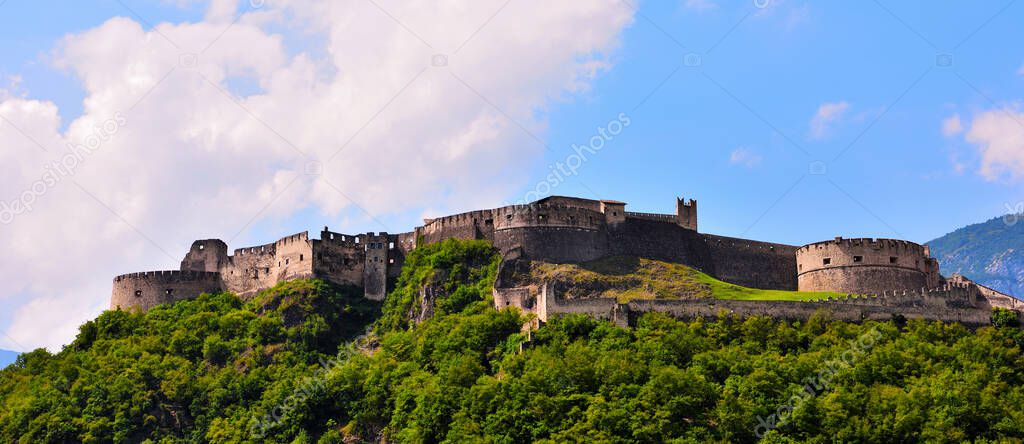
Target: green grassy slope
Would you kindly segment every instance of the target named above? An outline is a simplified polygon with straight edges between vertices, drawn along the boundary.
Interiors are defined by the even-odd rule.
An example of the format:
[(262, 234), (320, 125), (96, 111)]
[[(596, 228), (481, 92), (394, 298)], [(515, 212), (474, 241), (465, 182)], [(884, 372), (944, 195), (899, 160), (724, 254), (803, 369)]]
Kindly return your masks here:
[(634, 257), (618, 256), (581, 264), (555, 264), (535, 262), (531, 265), (530, 278), (532, 282), (552, 282), (559, 293), (569, 298), (592, 297), (596, 296), (614, 298), (623, 303), (635, 299), (660, 299), (705, 298), (743, 300), (769, 300), (806, 301), (846, 295), (832, 292), (805, 292), (753, 289), (727, 283), (687, 266)]

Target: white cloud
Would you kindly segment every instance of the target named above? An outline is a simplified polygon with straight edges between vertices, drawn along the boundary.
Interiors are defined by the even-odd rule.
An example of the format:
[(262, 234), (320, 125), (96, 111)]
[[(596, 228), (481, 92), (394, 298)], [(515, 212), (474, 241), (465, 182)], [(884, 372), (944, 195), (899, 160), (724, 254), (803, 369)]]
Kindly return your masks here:
[(830, 102), (820, 105), (817, 111), (810, 121), (810, 134), (813, 139), (822, 139), (828, 136), (834, 124), (838, 122), (845, 114), (848, 110), (850, 106), (845, 100), (838, 102)]
[(967, 141), (975, 145), (981, 156), (981, 162), (979, 173), (988, 180), (993, 181), (1005, 179), (1015, 180), (1024, 175), (1024, 113), (1015, 108), (1005, 107), (1005, 108), (986, 111), (975, 116), (965, 137)]
[[(66, 37), (54, 51), (54, 64), (76, 75), (85, 89), (84, 112), (61, 131), (60, 110), (51, 102), (8, 96), (0, 97), (0, 126), (0, 159), (8, 173), (0, 176), (0, 202), (7, 204), (28, 195), (56, 160), (68, 159), (65, 146), (100, 140), (99, 148), (78, 160), (72, 177), (64, 176), (31, 202), (33, 209), (1, 227), (0, 304), (15, 317), (0, 348), (56, 346), (69, 341), (76, 325), (106, 305), (113, 274), (150, 269), (174, 269), (192, 239), (219, 236), (228, 240), (251, 221), (278, 221), (312, 207), (334, 217), (344, 210), (377, 215), (434, 208), (486, 206), (501, 201), (526, 181), (523, 170), (542, 154), (543, 147), (529, 133), (543, 138), (545, 127), (543, 112), (550, 104), (587, 90), (593, 76), (610, 66), (606, 56), (617, 47), (621, 31), (632, 22), (632, 10), (615, 0), (566, 2), (516, 1), (509, 4), (470, 40), (466, 41), (505, 1), (447, 2), (442, 8), (431, 0), (339, 3), (325, 0), (272, 1), (228, 27), (235, 2), (213, 1), (203, 22), (161, 23), (148, 30), (128, 18), (114, 18), (93, 29)], [(281, 32), (297, 33), (301, 41), (321, 40), (310, 48), (286, 48)], [(321, 161), (325, 180), (304, 173), (309, 163)], [(449, 67), (430, 66), (436, 53), (448, 55)], [(16, 306), (14, 294), (28, 294), (32, 302)], [(103, 125), (123, 119), (112, 134), (104, 134)]]
[(7, 85), (0, 84), (0, 102), (7, 100), (20, 94), (23, 78), (18, 75), (12, 75), (8, 76), (5, 76), (1, 81)]
[(942, 125), (942, 131), (943, 135), (947, 137), (951, 137), (962, 133), (963, 128), (959, 114), (955, 114), (943, 120)]
[(730, 152), (730, 164), (743, 166), (747, 168), (753, 168), (759, 166), (763, 160), (762, 156), (745, 147), (740, 147)]

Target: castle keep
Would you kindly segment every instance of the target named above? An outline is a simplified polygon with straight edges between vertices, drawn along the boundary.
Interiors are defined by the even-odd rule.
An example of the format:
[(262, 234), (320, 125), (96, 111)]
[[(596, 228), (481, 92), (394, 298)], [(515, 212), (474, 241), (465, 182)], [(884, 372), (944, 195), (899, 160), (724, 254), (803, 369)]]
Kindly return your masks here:
[[(499, 250), (506, 263), (531, 260), (558, 263), (580, 263), (612, 256), (632, 256), (687, 265), (727, 282), (751, 288), (802, 291), (828, 291), (861, 295), (878, 295), (875, 305), (882, 306), (883, 295), (892, 307), (920, 307), (923, 300), (938, 301), (948, 294), (950, 305), (973, 310), (984, 300), (1016, 308), (1016, 299), (982, 291), (969, 281), (949, 282), (940, 275), (938, 262), (929, 255), (928, 247), (906, 241), (885, 239), (834, 239), (801, 247), (699, 233), (696, 200), (676, 199), (675, 214), (629, 213), (624, 202), (553, 196), (529, 204), (474, 211), (427, 220), (413, 231), (396, 234), (382, 233), (344, 234), (323, 229), (319, 239), (310, 239), (307, 233), (294, 234), (269, 244), (235, 249), (230, 255), (226, 243), (217, 239), (195, 241), (177, 270), (126, 274), (114, 278), (111, 309), (135, 307), (145, 310), (159, 304), (197, 297), (200, 293), (227, 290), (246, 298), (283, 280), (317, 277), (337, 284), (362, 287), (368, 299), (383, 300), (390, 280), (399, 275), (406, 255), (418, 246), (453, 239), (487, 239)], [(615, 318), (615, 313), (655, 310), (695, 314), (714, 309), (714, 303), (699, 301), (652, 301), (619, 307), (612, 301), (562, 301), (545, 289), (505, 287), (500, 276), (495, 286), (495, 303), (537, 313), (541, 319), (579, 302), (592, 308), (582, 310), (599, 317)], [(725, 301), (727, 306), (749, 307), (753, 314), (780, 302), (756, 301)], [(796, 314), (812, 308), (813, 303), (791, 302), (799, 305)], [(953, 318), (967, 316), (954, 313)]]

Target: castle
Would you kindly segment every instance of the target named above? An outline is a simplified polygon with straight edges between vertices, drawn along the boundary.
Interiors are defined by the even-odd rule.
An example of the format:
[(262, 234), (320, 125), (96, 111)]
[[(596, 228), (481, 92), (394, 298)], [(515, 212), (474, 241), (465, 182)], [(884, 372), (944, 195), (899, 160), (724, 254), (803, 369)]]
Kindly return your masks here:
[(861, 319), (899, 315), (982, 324), (987, 323), (993, 306), (1022, 310), (1017, 300), (958, 277), (945, 279), (927, 247), (904, 240), (838, 238), (801, 247), (699, 233), (696, 200), (676, 199), (675, 214), (626, 212), (626, 202), (553, 196), (525, 205), (508, 206), (424, 220), (424, 224), (407, 233), (341, 234), (324, 228), (319, 239), (311, 239), (305, 231), (268, 244), (237, 249), (229, 256), (227, 244), (218, 239), (196, 240), (181, 263), (180, 270), (132, 273), (115, 277), (110, 307), (148, 309), (156, 305), (196, 297), (201, 293), (227, 290), (246, 298), (281, 281), (316, 277), (338, 284), (362, 287), (368, 299), (383, 300), (390, 281), (399, 276), (405, 256), (418, 246), (448, 239), (484, 239), (491, 242), (503, 256), (502, 270), (511, 262), (532, 260), (556, 263), (581, 263), (612, 256), (632, 256), (688, 265), (723, 281), (751, 288), (799, 291), (823, 291), (875, 296), (844, 301), (799, 302), (777, 301), (640, 301), (622, 305), (610, 300), (561, 301), (544, 285), (511, 288), (500, 275), (494, 288), (496, 306), (513, 306), (536, 314), (540, 321), (560, 312), (581, 312), (622, 322), (639, 313), (654, 310), (689, 316), (711, 314), (720, 309), (746, 314), (768, 314), (802, 319), (821, 309)]

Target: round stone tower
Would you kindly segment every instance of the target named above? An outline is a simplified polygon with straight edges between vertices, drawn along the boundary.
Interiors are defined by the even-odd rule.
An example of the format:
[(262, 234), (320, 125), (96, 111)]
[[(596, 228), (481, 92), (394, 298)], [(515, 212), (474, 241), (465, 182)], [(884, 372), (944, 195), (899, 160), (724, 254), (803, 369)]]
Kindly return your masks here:
[(939, 286), (941, 278), (938, 269), (938, 262), (930, 256), (928, 247), (904, 240), (859, 238), (855, 239), (845, 239), (838, 237), (833, 240), (809, 244), (798, 249), (796, 253), (799, 291), (831, 291), (855, 294), (879, 294), (885, 291), (932, 288)]
[(175, 302), (186, 299), (194, 299), (202, 293), (214, 293), (223, 290), (220, 273), (199, 271), (155, 271), (129, 274), (118, 276), (114, 279), (110, 310), (136, 308), (146, 311), (157, 305)]

